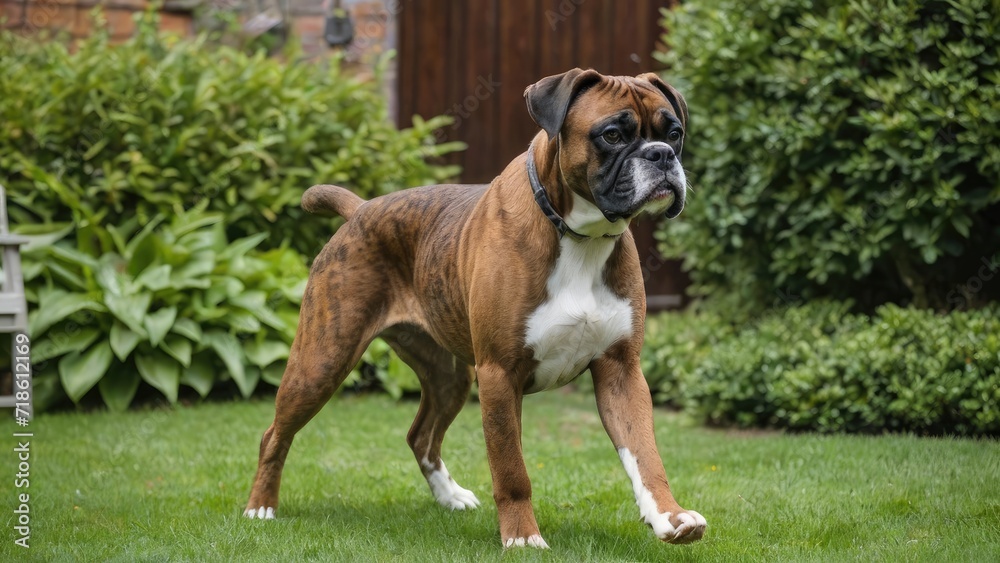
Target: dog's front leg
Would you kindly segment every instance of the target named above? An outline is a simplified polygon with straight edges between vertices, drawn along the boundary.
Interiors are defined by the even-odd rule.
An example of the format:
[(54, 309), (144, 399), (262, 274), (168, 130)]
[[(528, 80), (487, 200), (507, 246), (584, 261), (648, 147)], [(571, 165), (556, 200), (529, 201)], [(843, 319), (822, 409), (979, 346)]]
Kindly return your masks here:
[(540, 534), (531, 503), (531, 486), (524, 461), (521, 446), (521, 421), (522, 391), (514, 386), (515, 378), (498, 365), (477, 366), (477, 374), (484, 432), (500, 526), (501, 538), (504, 547), (521, 546), (548, 547)]
[(672, 543), (688, 543), (701, 539), (707, 526), (706, 521), (699, 513), (682, 509), (672, 495), (654, 437), (652, 415), (652, 403), (648, 386), (641, 371), (637, 353), (617, 357), (609, 354), (593, 362), (591, 366), (598, 408), (603, 423), (617, 451), (632, 484), (641, 517), (661, 540)]

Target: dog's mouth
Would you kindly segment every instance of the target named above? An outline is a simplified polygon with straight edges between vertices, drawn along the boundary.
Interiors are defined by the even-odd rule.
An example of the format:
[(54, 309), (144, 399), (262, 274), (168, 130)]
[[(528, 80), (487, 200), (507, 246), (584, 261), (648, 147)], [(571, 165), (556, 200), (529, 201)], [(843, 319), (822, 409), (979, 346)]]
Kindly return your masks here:
[(609, 222), (614, 222), (623, 218), (630, 220), (644, 213), (652, 215), (664, 214), (669, 220), (678, 216), (683, 209), (685, 201), (685, 188), (680, 179), (665, 175), (643, 198), (635, 199), (634, 187), (616, 186), (615, 193), (616, 197), (600, 206), (601, 211)]
[(668, 183), (654, 189), (644, 207), (651, 207), (656, 206), (656, 210), (651, 210), (651, 214), (658, 214), (662, 212), (668, 219), (672, 219), (678, 216), (683, 209), (685, 201), (685, 187)]
[(676, 198), (677, 200), (677, 187), (667, 183), (656, 187), (649, 195), (643, 205), (643, 207), (656, 205), (655, 206), (671, 205)]

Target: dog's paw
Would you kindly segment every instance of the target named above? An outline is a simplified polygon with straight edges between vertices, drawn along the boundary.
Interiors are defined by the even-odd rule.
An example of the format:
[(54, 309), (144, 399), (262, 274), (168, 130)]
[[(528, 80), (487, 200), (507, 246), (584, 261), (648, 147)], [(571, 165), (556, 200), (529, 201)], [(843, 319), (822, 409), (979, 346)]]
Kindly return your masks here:
[(247, 508), (244, 512), (244, 516), (251, 519), (275, 519), (275, 509), (272, 507), (266, 507), (262, 506), (258, 508)]
[(472, 509), (480, 506), (480, 502), (472, 492), (458, 485), (456, 481), (451, 477), (443, 462), (440, 462), (440, 468), (431, 471), (426, 476), (427, 481), (433, 495), (439, 504), (453, 510), (461, 510)]
[(503, 542), (504, 548), (519, 547), (533, 547), (541, 549), (548, 549), (549, 547), (545, 540), (538, 534), (534, 534), (526, 538), (522, 537), (516, 538), (509, 538)]
[(694, 511), (680, 511), (675, 514), (670, 512), (659, 514), (652, 518), (647, 520), (657, 537), (663, 541), (674, 544), (685, 544), (700, 540), (703, 536), (707, 527), (707, 521), (703, 516)]
[(436, 500), (442, 505), (453, 510), (460, 510), (473, 509), (480, 506), (480, 502), (473, 492), (463, 488), (452, 482), (454, 486), (452, 490), (446, 495), (436, 496)]
[(435, 471), (427, 479), (433, 495), (439, 504), (447, 508), (454, 510), (461, 510), (472, 509), (480, 506), (480, 502), (473, 492), (464, 488), (459, 485), (448, 475), (439, 471)]

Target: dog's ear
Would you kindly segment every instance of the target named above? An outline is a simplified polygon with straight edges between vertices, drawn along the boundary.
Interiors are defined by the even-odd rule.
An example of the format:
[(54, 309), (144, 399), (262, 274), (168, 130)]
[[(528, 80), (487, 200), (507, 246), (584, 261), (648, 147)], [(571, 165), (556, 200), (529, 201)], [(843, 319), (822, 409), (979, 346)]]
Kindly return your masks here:
[(639, 79), (648, 81), (655, 87), (664, 94), (674, 111), (686, 132), (688, 125), (689, 118), (687, 105), (683, 96), (674, 88), (666, 83), (655, 73), (646, 73), (636, 77)]
[(585, 70), (575, 68), (562, 74), (547, 77), (526, 88), (524, 95), (529, 113), (536, 124), (546, 131), (550, 140), (554, 138), (559, 133), (569, 109), (575, 97), (585, 88), (598, 82), (603, 78), (601, 74), (591, 69)]

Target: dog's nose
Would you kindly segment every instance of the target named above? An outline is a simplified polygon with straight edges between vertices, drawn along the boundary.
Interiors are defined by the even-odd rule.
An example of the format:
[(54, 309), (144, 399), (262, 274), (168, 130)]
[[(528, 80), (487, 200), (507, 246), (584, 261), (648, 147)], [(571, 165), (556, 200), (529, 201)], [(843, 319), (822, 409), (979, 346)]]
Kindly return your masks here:
[(661, 167), (675, 159), (676, 156), (674, 150), (669, 145), (663, 144), (655, 144), (644, 149), (641, 156), (645, 159), (655, 163)]

